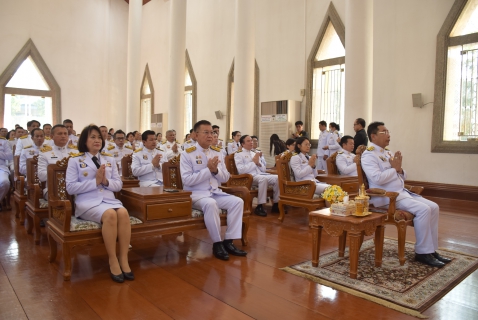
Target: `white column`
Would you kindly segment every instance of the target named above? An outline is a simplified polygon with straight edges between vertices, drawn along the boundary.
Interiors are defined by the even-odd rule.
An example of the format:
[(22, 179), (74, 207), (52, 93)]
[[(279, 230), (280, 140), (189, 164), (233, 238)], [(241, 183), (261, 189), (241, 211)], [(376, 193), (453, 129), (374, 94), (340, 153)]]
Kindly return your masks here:
[(345, 25), (345, 39), (346, 58), (345, 81), (345, 122), (343, 125), (344, 133), (354, 135), (353, 127), (353, 123), (356, 118), (362, 118), (366, 120), (367, 126), (372, 120), (372, 98), (373, 64), (373, 0), (346, 0)]
[(126, 132), (140, 129), (140, 93), (141, 79), (140, 60), (141, 38), (142, 3), (142, 0), (129, 0), (129, 7), (128, 32), (127, 72), (127, 94), (126, 117)]
[[(186, 33), (186, 14), (187, 0), (170, 0), (170, 11), (169, 66), (169, 77), (168, 120), (168, 128), (164, 129), (175, 129), (179, 138), (185, 135), (184, 121), (185, 107), (184, 91), (185, 83), (185, 69)], [(191, 128), (185, 128), (188, 130)]]
[(239, 130), (244, 134), (253, 134), (254, 101), (254, 82), (255, 60), (255, 22), (254, 5), (253, 0), (236, 0), (236, 19), (235, 23), (236, 33), (236, 42), (234, 68), (234, 104), (232, 112), (231, 131)]

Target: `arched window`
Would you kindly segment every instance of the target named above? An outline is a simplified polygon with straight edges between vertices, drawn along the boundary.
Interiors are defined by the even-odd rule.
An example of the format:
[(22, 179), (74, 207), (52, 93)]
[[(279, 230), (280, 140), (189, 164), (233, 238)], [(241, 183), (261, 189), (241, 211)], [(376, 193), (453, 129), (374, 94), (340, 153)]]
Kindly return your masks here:
[(453, 5), (437, 37), (437, 55), (435, 81), (434, 108), (432, 140), (432, 152), (469, 153), (478, 153), (476, 146), (478, 139), (478, 108), (477, 104), (478, 90), (478, 0), (457, 0)]
[(152, 121), (154, 112), (154, 87), (152, 82), (148, 64), (147, 63), (145, 70), (141, 86), (140, 100), (141, 98), (140, 107), (140, 116), (141, 122), (140, 129), (142, 133), (146, 130), (150, 130), (158, 131), (158, 128), (152, 124), (157, 122)]
[(36, 47), (30, 38), (24, 46), (0, 76), (0, 111), (3, 115), (0, 121), (0, 126), (5, 126), (12, 127), (17, 123), (25, 127), (28, 121), (33, 119), (37, 120), (43, 124), (48, 123), (53, 124), (60, 123), (61, 119), (61, 100), (60, 102), (61, 91), (59, 86)]
[(185, 98), (184, 129), (187, 133), (193, 126), (197, 121), (197, 83), (196, 79), (189, 55), (186, 49), (186, 57), (185, 80), (185, 88), (184, 94)]
[(322, 120), (329, 122), (334, 122), (342, 124), (344, 122), (345, 64), (345, 28), (332, 3), (330, 3), (327, 13), (318, 34), (309, 56), (307, 67), (307, 92), (306, 115), (306, 126), (310, 126), (311, 139), (318, 139), (319, 133), (318, 123)]

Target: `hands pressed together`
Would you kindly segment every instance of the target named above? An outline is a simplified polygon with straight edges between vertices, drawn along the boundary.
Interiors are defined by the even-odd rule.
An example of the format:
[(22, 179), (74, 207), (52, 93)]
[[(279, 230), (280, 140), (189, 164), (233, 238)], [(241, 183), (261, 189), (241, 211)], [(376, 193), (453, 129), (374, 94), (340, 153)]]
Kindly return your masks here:
[(392, 169), (393, 167), (397, 172), (398, 173), (403, 173), (402, 166), (402, 156), (400, 151), (396, 151), (398, 152), (395, 152), (394, 157), (389, 159)]
[(156, 155), (152, 160), (152, 164), (155, 168), (159, 168), (160, 166), (160, 161), (162, 157), (162, 155), (160, 154), (156, 154)]
[(220, 161), (218, 157), (219, 156), (216, 156), (208, 160), (207, 166), (209, 169), (211, 173), (217, 173), (218, 171), (218, 165)]
[(96, 176), (96, 182), (97, 186), (101, 184), (105, 185), (103, 186), (108, 186), (109, 184), (109, 183), (106, 177), (106, 168), (105, 164), (103, 164), (98, 168)]

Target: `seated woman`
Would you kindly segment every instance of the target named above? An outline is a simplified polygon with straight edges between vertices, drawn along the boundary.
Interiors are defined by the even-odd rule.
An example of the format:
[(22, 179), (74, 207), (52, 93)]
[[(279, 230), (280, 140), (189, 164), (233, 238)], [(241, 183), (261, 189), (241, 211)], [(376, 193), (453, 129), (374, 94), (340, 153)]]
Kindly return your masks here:
[[(78, 141), (78, 149), (80, 153), (70, 158), (66, 174), (66, 184), (67, 192), (71, 195), (76, 195), (75, 206), (75, 216), (85, 220), (89, 220), (102, 224), (102, 235), (109, 258), (110, 274), (113, 281), (121, 283), (126, 280), (134, 280), (134, 275), (129, 266), (128, 259), (128, 251), (131, 235), (131, 227), (128, 213), (119, 200), (115, 199), (114, 193), (121, 190), (122, 184), (114, 158), (106, 154), (99, 154), (105, 143), (99, 129), (96, 125), (91, 125), (84, 128)], [(116, 238), (119, 243), (119, 260), (116, 255)]]
[(296, 140), (296, 145), (295, 150), (297, 154), (291, 157), (290, 162), (290, 166), (293, 172), (295, 177), (295, 181), (299, 182), (300, 181), (310, 180), (315, 181), (316, 185), (315, 195), (316, 194), (320, 195), (329, 185), (321, 182), (316, 179), (315, 178), (317, 172), (315, 162), (316, 164), (317, 155), (315, 154), (311, 156), (308, 155), (311, 145), (309, 139), (306, 137), (301, 137)]

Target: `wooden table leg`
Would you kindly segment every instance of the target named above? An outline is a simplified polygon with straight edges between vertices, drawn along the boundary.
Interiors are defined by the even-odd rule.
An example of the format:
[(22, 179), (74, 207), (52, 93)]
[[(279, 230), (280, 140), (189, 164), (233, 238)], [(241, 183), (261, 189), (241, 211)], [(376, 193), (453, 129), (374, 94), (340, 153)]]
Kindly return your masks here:
[(339, 249), (338, 256), (340, 257), (344, 257), (344, 254), (346, 242), (346, 231), (343, 231), (342, 235), (339, 236)]
[(349, 239), (349, 248), (350, 270), (350, 276), (352, 279), (356, 279), (357, 277), (358, 264), (358, 260), (360, 244), (360, 240), (362, 233), (363, 232), (350, 232), (348, 233)]
[(384, 238), (384, 232), (385, 228), (382, 224), (376, 228), (375, 235), (375, 266), (377, 267), (381, 267), (382, 263), (383, 250)]
[(314, 267), (318, 267), (319, 258), (320, 254), (320, 248), (321, 238), (322, 226), (312, 227), (313, 235), (313, 240), (312, 259), (312, 266)]

